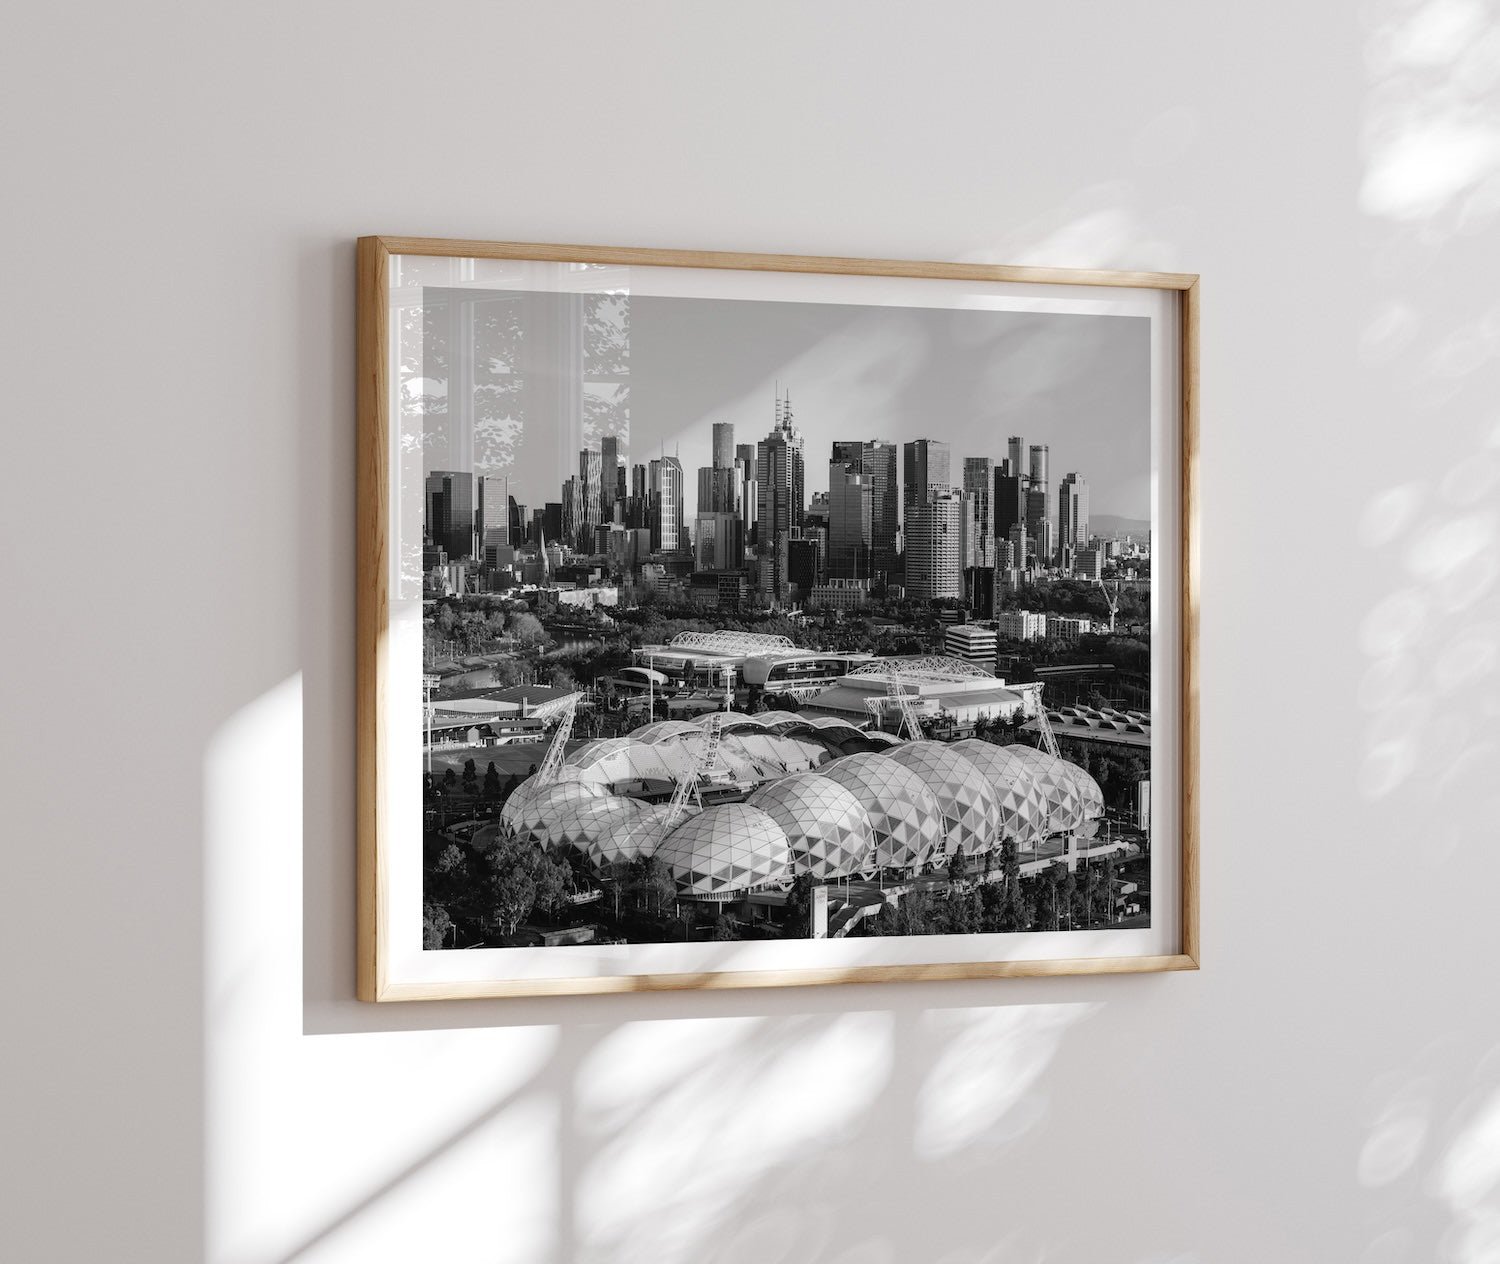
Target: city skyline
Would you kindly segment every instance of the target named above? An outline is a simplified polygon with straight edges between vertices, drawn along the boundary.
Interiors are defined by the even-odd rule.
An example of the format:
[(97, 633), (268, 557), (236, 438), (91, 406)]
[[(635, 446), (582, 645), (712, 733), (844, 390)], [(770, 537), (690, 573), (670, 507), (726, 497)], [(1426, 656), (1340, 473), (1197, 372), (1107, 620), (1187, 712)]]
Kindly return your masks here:
[[(1094, 514), (1146, 521), (1150, 515), (1148, 323), (1139, 318), (687, 299), (633, 298), (623, 339), (629, 402), (612, 408), (595, 406), (600, 397), (593, 379), (582, 380), (571, 393), (553, 380), (539, 393), (547, 409), (578, 412), (570, 425), (528, 425), (525, 403), (473, 423), (505, 434), (502, 445), (454, 444), (444, 412), (424, 421), (424, 432), (441, 442), (424, 444), (425, 472), (465, 468), (452, 457), (475, 450), (474, 473), (509, 476), (516, 500), (536, 506), (556, 498), (563, 478), (577, 471), (578, 453), (613, 441), (626, 467), (674, 455), (685, 471), (684, 518), (690, 525), (699, 511), (696, 469), (713, 465), (714, 427), (728, 425), (738, 445), (763, 442), (774, 428), (777, 393), (788, 394), (808, 459), (804, 503), (830, 488), (826, 458), (840, 441), (938, 439), (948, 444), (957, 471), (968, 457), (1004, 461), (1010, 435), (1050, 448), (1049, 493), (1073, 470), (1089, 478)], [(604, 417), (604, 429), (590, 434), (582, 413)]]

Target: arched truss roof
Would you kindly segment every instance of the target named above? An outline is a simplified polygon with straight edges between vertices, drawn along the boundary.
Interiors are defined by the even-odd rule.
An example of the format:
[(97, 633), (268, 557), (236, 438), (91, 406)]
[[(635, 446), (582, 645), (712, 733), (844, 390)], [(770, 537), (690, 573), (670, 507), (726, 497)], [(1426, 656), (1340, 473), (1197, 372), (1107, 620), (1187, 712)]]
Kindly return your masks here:
[(994, 679), (994, 673), (976, 664), (955, 658), (942, 656), (912, 657), (879, 659), (862, 665), (848, 674), (852, 677), (863, 678), (887, 679), (894, 675), (899, 679), (942, 681), (960, 679)]
[(774, 650), (790, 650), (796, 648), (794, 642), (787, 636), (722, 630), (713, 632), (685, 631), (673, 637), (669, 644), (672, 649), (695, 649), (724, 654), (749, 654)]

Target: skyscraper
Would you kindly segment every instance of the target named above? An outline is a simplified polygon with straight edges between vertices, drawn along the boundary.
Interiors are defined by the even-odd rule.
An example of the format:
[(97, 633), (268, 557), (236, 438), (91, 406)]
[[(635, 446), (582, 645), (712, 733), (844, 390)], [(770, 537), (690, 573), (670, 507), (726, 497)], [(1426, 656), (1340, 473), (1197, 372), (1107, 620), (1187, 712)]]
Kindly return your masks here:
[(996, 536), (1002, 539), (1008, 538), (1012, 527), (1017, 523), (1025, 523), (1027, 515), (1026, 492), (1026, 478), (1022, 475), (1003, 474), (997, 473), (994, 482), (993, 510)]
[(578, 537), (575, 546), (581, 552), (592, 552), (594, 541), (594, 527), (602, 523), (602, 454), (598, 451), (584, 448), (579, 455), (578, 493), (579, 497), (579, 515), (575, 522), (575, 531)]
[(894, 443), (872, 439), (863, 445), (861, 470), (871, 489), (871, 544), (872, 574), (878, 581), (888, 578), (895, 569), (897, 554), (896, 550), (899, 516), (897, 466), (897, 450)]
[(778, 397), (776, 403), (776, 420), (772, 433), (757, 446), (758, 533), (762, 594), (774, 605), (786, 604), (791, 594), (791, 582), (788, 572), (788, 543), (803, 527), (805, 515), (803, 454), (803, 437), (795, 427), (789, 401)]
[(735, 458), (734, 427), (732, 422), (714, 422), (712, 428), (712, 464), (714, 468), (729, 469), (733, 467)]
[(699, 467), (697, 486), (697, 509), (699, 513), (721, 512), (739, 513), (739, 471), (732, 467), (715, 467)]
[(426, 516), (427, 533), (432, 543), (444, 549), (451, 562), (475, 554), (474, 537), (475, 522), (474, 475), (468, 472), (438, 470), (428, 474), (425, 484)]
[(872, 522), (873, 488), (858, 463), (837, 459), (839, 445), (835, 445), (836, 458), (829, 466), (828, 574), (833, 579), (869, 579), (873, 568), (872, 549)]
[(619, 473), (620, 469), (619, 438), (613, 435), (604, 437), (601, 441), (601, 480), (600, 521), (608, 524), (614, 517), (614, 504), (619, 494)]
[(1090, 534), (1089, 517), (1089, 491), (1085, 478), (1076, 472), (1069, 472), (1059, 485), (1058, 506), (1058, 529), (1057, 542), (1060, 553), (1071, 561), (1075, 559), (1079, 551), (1087, 546)]
[(1026, 461), (1026, 446), (1023, 436), (1010, 436), (1007, 442), (1007, 468), (1005, 472), (1007, 476), (1024, 479), (1028, 472)]
[(949, 490), (952, 486), (950, 445), (946, 442), (927, 439), (919, 439), (903, 444), (903, 474), (902, 507), (906, 514), (935, 493)]
[(971, 567), (993, 567), (995, 563), (995, 539), (996, 531), (994, 494), (996, 474), (994, 460), (983, 457), (966, 457), (963, 464), (963, 489), (972, 499), (972, 504), (965, 518), (969, 525), (969, 540), (965, 565)]
[[(1050, 494), (1049, 473), (1049, 448), (1045, 445), (1032, 445), (1029, 450), (1029, 467), (1027, 501), (1027, 521), (1036, 540), (1039, 561), (1043, 564), (1051, 563), (1052, 558), (1051, 546), (1055, 539), (1054, 509)], [(1047, 535), (1047, 547), (1044, 548), (1039, 526), (1043, 521), (1050, 525)]]
[(687, 543), (684, 528), (684, 482), (682, 466), (676, 457), (663, 457), (649, 462), (650, 506), (649, 515), (652, 551), (673, 553), (686, 548)]
[(961, 517), (964, 497), (962, 491), (933, 491), (928, 497), (908, 510), (904, 529), (906, 570), (905, 580), (907, 595), (918, 600), (961, 599), (964, 594), (961, 548)]
[(478, 478), (478, 518), (476, 527), (481, 555), (486, 547), (508, 545), (512, 543), (510, 532), (508, 478), (503, 475), (489, 475)]

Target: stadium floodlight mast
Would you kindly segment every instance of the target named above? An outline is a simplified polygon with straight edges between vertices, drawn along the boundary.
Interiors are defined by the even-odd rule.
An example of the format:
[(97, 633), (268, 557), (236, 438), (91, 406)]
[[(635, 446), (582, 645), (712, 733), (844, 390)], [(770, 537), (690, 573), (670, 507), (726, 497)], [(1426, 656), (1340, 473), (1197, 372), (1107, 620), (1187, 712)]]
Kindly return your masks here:
[(438, 686), (440, 678), (434, 674), (424, 674), (422, 680), (424, 695), (424, 709), (426, 748), (426, 770), (429, 775), (432, 770), (432, 732), (434, 715), (432, 703), (432, 694)]
[(570, 737), (581, 695), (576, 694), (565, 703), (553, 739), (533, 780), (533, 785), (539, 789), (555, 782), (563, 764), (566, 744)]
[[(886, 689), (884, 698), (871, 698), (866, 700), (866, 706), (873, 716), (883, 716), (893, 701), (896, 705), (900, 716), (896, 736), (900, 737), (904, 730), (911, 741), (921, 741), (924, 737), (913, 697), (905, 692), (904, 684), (915, 679), (904, 674), (898, 665), (891, 664), (879, 673), (885, 679)], [(863, 670), (857, 674), (876, 675), (877, 673)]]
[(722, 737), (725, 712), (714, 712), (709, 715), (705, 728), (705, 739), (701, 750), (696, 756), (690, 755), (688, 768), (678, 781), (658, 834), (658, 847), (681, 821), (690, 797), (701, 810), (703, 803), (697, 786), (700, 775), (716, 767)]

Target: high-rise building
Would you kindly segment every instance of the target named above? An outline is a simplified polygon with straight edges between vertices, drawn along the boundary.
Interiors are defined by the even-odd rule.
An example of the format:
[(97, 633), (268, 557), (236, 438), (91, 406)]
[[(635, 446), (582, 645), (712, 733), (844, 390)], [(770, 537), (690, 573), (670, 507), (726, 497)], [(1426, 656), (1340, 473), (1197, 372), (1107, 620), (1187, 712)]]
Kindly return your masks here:
[(909, 514), (913, 508), (938, 493), (946, 492), (952, 487), (950, 446), (946, 442), (927, 439), (919, 439), (903, 444), (903, 473), (902, 506), (903, 514)]
[(476, 528), (481, 554), (487, 546), (506, 546), (511, 543), (509, 505), (508, 478), (502, 475), (486, 475), (478, 478), (478, 515)]
[(631, 469), (631, 486), (630, 495), (639, 499), (645, 501), (648, 495), (647, 468), (644, 464), (634, 464)]
[(1018, 521), (1011, 526), (1008, 541), (1011, 553), (1011, 566), (1017, 570), (1025, 570), (1028, 563), (1028, 544), (1027, 527), (1025, 521)]
[(1012, 478), (1024, 479), (1028, 472), (1026, 461), (1026, 446), (1023, 436), (1010, 436), (1007, 442), (1007, 453), (1005, 475)]
[(539, 511), (541, 535), (535, 538), (544, 538), (556, 540), (561, 538), (563, 529), (562, 525), (563, 507), (560, 502), (545, 502), (543, 508)]
[(553, 543), (565, 539), (571, 542), (576, 541), (582, 522), (582, 494), (577, 476), (569, 476), (563, 483), (561, 489), (562, 519), (562, 529), (559, 536)]
[(1017, 523), (1025, 523), (1027, 518), (1026, 481), (1024, 476), (997, 473), (994, 482), (993, 510), (996, 537), (1003, 540), (1009, 538), (1011, 530)]
[(601, 500), (600, 504), (601, 522), (607, 524), (614, 520), (614, 502), (619, 498), (619, 474), (621, 469), (619, 448), (620, 442), (618, 436), (604, 436), (601, 442)]
[(969, 567), (993, 567), (995, 563), (995, 545), (996, 527), (994, 494), (996, 477), (994, 460), (982, 457), (966, 457), (963, 464), (963, 490), (973, 501), (966, 514), (966, 522), (969, 526), (965, 565)]
[(676, 457), (663, 457), (649, 462), (649, 519), (653, 552), (674, 553), (687, 547), (684, 519), (684, 482), (682, 466)]
[(594, 528), (602, 523), (603, 470), (602, 455), (598, 450), (586, 449), (580, 452), (578, 482), (580, 501), (579, 517), (574, 525), (578, 538), (576, 546), (580, 552), (592, 552), (594, 541)]
[[(1033, 535), (1037, 540), (1039, 560), (1045, 565), (1052, 561), (1052, 547), (1056, 539), (1055, 506), (1050, 493), (1049, 468), (1049, 446), (1033, 444), (1029, 449), (1029, 466), (1027, 500), (1027, 521)], [(1044, 550), (1038, 527), (1043, 522), (1049, 524), (1046, 549)]]
[(861, 472), (862, 466), (862, 454), (865, 445), (863, 441), (833, 441), (831, 455), (831, 462), (847, 466), (855, 472)]
[(963, 573), (961, 553), (961, 517), (964, 497), (960, 491), (932, 491), (926, 499), (907, 510), (904, 529), (905, 549), (905, 583), (907, 595), (918, 600), (933, 600), (964, 597)]
[(861, 469), (858, 451), (853, 462), (840, 459), (836, 443), (835, 458), (829, 465), (828, 524), (828, 576), (837, 579), (870, 579), (873, 569), (872, 546), (873, 488)]
[(757, 451), (755, 444), (737, 444), (735, 450), (735, 464), (739, 483), (738, 492), (744, 539), (747, 546), (754, 545), (756, 541), (756, 526), (758, 515)]
[(742, 523), (738, 514), (731, 512), (700, 512), (695, 517), (693, 548), (695, 566), (700, 570), (731, 570), (744, 567), (744, 554)]
[(798, 538), (788, 541), (787, 564), (788, 579), (796, 596), (805, 601), (810, 600), (814, 588), (821, 582), (825, 567), (821, 541), (816, 538)]
[(474, 478), (471, 472), (439, 471), (428, 473), (425, 484), (427, 534), (432, 543), (445, 550), (451, 562), (475, 554), (474, 535), (475, 525)]
[(719, 469), (732, 469), (735, 459), (734, 425), (728, 422), (714, 422), (712, 428), (712, 467)]
[(757, 446), (758, 536), (762, 594), (773, 605), (784, 605), (791, 597), (787, 547), (793, 537), (799, 535), (805, 519), (803, 439), (793, 422), (789, 399), (777, 398), (775, 429)]
[(1058, 531), (1057, 540), (1060, 553), (1071, 561), (1087, 546), (1090, 537), (1089, 514), (1089, 491), (1085, 478), (1076, 472), (1069, 472), (1059, 486), (1058, 507)]
[(872, 573), (878, 582), (888, 577), (895, 571), (897, 556), (897, 540), (899, 525), (899, 500), (896, 444), (881, 440), (870, 440), (863, 445), (861, 470), (871, 488), (871, 539)]
[(699, 467), (697, 487), (697, 509), (699, 513), (728, 512), (739, 513), (739, 472), (733, 466), (725, 467)]

